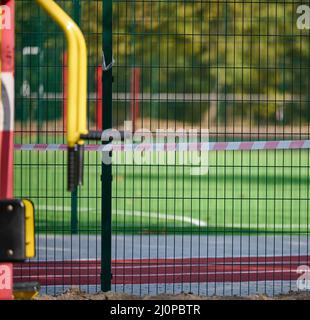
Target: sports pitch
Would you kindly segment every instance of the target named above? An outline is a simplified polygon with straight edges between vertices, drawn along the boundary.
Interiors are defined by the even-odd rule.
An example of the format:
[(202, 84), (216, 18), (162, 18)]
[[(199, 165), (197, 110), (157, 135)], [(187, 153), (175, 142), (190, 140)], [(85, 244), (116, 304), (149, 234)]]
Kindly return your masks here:
[[(310, 174), (310, 155), (308, 150), (271, 150), (267, 151), (228, 151), (208, 152), (208, 172), (201, 176), (193, 175), (189, 165), (165, 164), (166, 153), (163, 157), (164, 164), (133, 165), (124, 158), (124, 153), (118, 155), (118, 159), (114, 158), (113, 175), (112, 223), (114, 232), (139, 234), (140, 233), (193, 233), (199, 234), (214, 233), (258, 233), (309, 234), (310, 226), (310, 196), (309, 192)], [(15, 151), (15, 171), (14, 184), (15, 196), (29, 197), (36, 204), (36, 224), (39, 233), (71, 233), (71, 195), (66, 190), (67, 181), (66, 174), (66, 152)], [(79, 229), (81, 233), (99, 233), (101, 226), (101, 153), (87, 152), (85, 158), (84, 186), (79, 190), (78, 205)]]

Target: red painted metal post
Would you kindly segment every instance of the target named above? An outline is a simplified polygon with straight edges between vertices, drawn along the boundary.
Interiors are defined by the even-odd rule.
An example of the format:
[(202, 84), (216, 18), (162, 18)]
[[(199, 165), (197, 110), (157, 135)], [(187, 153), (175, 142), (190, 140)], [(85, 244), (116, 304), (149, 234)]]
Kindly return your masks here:
[(6, 5), (1, 5), (1, 9), (2, 13), (1, 18), (2, 29), (1, 42), (1, 105), (2, 103), (0, 114), (0, 198), (4, 199), (7, 198), (12, 198), (13, 194), (13, 134), (14, 112), (14, 0), (6, 1)]
[(140, 68), (133, 68), (132, 70), (131, 89), (131, 106), (132, 124), (133, 132), (137, 131), (136, 130), (136, 122), (139, 116), (139, 94), (140, 74)]
[(12, 288), (13, 286), (13, 265), (10, 263), (3, 263), (1, 264), (0, 265), (0, 300), (12, 300), (13, 292)]
[(102, 130), (102, 66), (98, 66), (96, 72), (97, 93), (97, 101), (96, 120), (97, 130), (100, 131)]
[[(14, 34), (14, 11), (15, 7), (14, 0), (2, 0), (0, 9), (1, 13), (0, 29), (1, 35), (1, 87), (0, 120), (0, 199), (13, 198), (13, 138), (14, 130), (13, 126), (14, 122), (14, 47), (15, 43)], [(6, 263), (4, 264), (0, 264), (0, 300), (9, 300), (13, 299), (13, 267), (11, 263)]]

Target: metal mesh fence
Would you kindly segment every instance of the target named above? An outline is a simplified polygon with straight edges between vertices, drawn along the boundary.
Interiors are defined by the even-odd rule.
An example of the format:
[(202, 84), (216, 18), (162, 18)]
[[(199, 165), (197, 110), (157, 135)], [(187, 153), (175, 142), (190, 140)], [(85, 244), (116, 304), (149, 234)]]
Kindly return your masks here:
[[(102, 64), (102, 47), (108, 33), (112, 34), (114, 63), (112, 67), (113, 81), (112, 110), (113, 128), (140, 133), (149, 144), (160, 148), (154, 152), (113, 152), (112, 211), (112, 290), (138, 294), (178, 293), (184, 291), (200, 294), (241, 295), (260, 293), (275, 294), (297, 289), (298, 266), (309, 265), (309, 63), (310, 47), (308, 30), (298, 28), (300, 15), (297, 11), (300, 1), (160, 1), (155, 0), (109, 1), (68, 1), (58, 1), (80, 25), (86, 37), (89, 57), (89, 128), (100, 130), (104, 127), (109, 105), (105, 100), (107, 89), (100, 79), (107, 71)], [(109, 255), (109, 250), (101, 240), (102, 225), (101, 216), (105, 208), (105, 195), (101, 186), (101, 155), (93, 145), (86, 156), (85, 185), (71, 195), (65, 191), (66, 158), (63, 152), (41, 152), (56, 143), (60, 149), (65, 135), (66, 81), (65, 48), (63, 36), (33, 1), (16, 1), (16, 147), (22, 149), (15, 152), (15, 196), (30, 197), (36, 205), (38, 259), (15, 271), (18, 279), (39, 279), (47, 292), (54, 293), (75, 285), (92, 292), (100, 290), (101, 253)], [(174, 143), (194, 146), (208, 140), (208, 151), (174, 151)], [(113, 10), (112, 31), (104, 18), (111, 5)], [(108, 184), (107, 177), (102, 175), (103, 183)], [(135, 144), (143, 141), (136, 135)]]
[[(65, 152), (15, 151), (15, 196), (32, 198), (36, 208), (37, 258), (15, 271), (16, 278), (24, 281), (28, 279), (37, 280), (41, 283), (42, 291), (52, 294), (63, 291), (68, 287), (80, 285), (84, 290), (98, 290), (100, 283), (100, 273), (96, 267), (100, 265), (100, 223), (101, 201), (100, 162), (101, 158), (99, 153), (86, 153), (85, 158), (85, 177), (84, 188), (71, 194), (67, 190), (67, 156)], [(61, 31), (53, 22), (37, 5), (35, 1), (16, 1), (16, 106), (15, 145), (44, 144), (48, 145), (65, 143), (66, 126), (67, 82), (66, 49), (65, 40)], [(97, 92), (98, 82), (96, 78), (97, 67), (101, 64), (102, 30), (102, 1), (57, 1), (82, 28), (88, 45), (89, 74), (88, 91), (89, 128), (96, 129), (97, 102), (101, 99)]]

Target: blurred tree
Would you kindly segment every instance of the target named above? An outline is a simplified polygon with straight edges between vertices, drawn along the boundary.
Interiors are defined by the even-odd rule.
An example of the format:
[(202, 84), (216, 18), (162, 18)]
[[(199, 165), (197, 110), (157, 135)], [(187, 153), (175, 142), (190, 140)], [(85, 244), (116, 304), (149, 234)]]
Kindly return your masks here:
[[(296, 12), (297, 4), (289, 2), (266, 1), (262, 2), (244, 1), (236, 3), (235, 1), (161, 1), (150, 0), (140, 1), (127, 1), (115, 0), (113, 18), (114, 45), (113, 50), (117, 65), (117, 74), (115, 86), (120, 93), (130, 91), (131, 68), (133, 63), (141, 68), (142, 76), (141, 90), (145, 93), (192, 93), (203, 94), (214, 93), (223, 118), (227, 123), (228, 109), (232, 107), (235, 114), (239, 114), (245, 119), (260, 122), (276, 121), (277, 109), (282, 108), (284, 122), (289, 123), (295, 121), (309, 121), (309, 79), (310, 43), (308, 30), (298, 30), (296, 23), (298, 16)], [(89, 51), (90, 77), (94, 77), (94, 67), (101, 61), (102, 1), (82, 1), (82, 28), (86, 36)], [(32, 30), (32, 24), (38, 11), (25, 6), (26, 1), (17, 1), (17, 35), (24, 35)], [(158, 116), (168, 116), (167, 112), (172, 112), (174, 117), (181, 119), (191, 119), (189, 103), (175, 103), (162, 109), (164, 113), (158, 112)], [(53, 26), (49, 25), (47, 17), (44, 29), (44, 48), (54, 50), (59, 35)], [(210, 105), (207, 100), (199, 104), (202, 111), (207, 111)], [(58, 1), (67, 9), (70, 13), (70, 1)], [(17, 65), (21, 61), (17, 54)]]

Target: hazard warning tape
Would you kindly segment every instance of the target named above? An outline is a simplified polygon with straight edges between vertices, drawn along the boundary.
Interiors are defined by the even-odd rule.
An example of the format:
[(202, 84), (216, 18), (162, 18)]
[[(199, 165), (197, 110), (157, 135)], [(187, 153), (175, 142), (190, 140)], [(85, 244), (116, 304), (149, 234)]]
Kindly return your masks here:
[[(85, 145), (85, 151), (92, 152), (102, 152), (106, 151), (125, 152), (149, 151), (153, 152), (168, 151), (241, 151), (264, 150), (283, 150), (306, 149), (310, 149), (310, 140), (283, 140), (281, 141), (255, 141), (233, 142), (214, 142), (192, 143), (194, 142), (186, 143), (151, 143), (129, 144), (117, 144), (112, 143), (105, 145), (101, 145), (91, 144)], [(17, 151), (39, 151), (43, 152), (50, 151), (67, 151), (67, 146), (63, 144), (15, 144), (14, 149)]]

